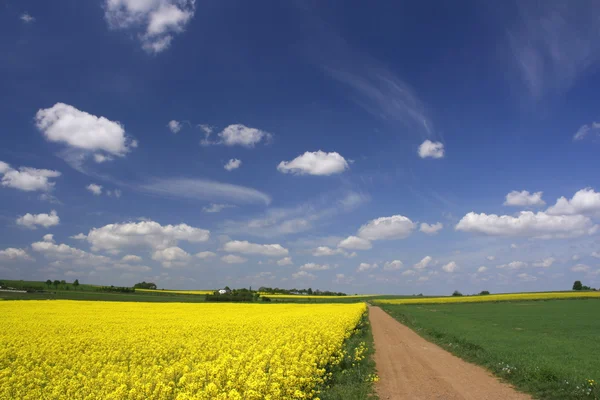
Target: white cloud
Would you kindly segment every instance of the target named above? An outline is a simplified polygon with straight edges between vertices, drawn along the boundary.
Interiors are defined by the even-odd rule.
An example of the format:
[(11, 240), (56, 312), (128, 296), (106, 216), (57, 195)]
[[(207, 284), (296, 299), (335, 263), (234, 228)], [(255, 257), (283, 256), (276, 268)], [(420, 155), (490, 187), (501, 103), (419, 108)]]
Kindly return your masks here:
[(326, 264), (306, 263), (300, 267), (300, 270), (320, 271), (325, 270), (329, 270), (331, 267), (327, 264)]
[(481, 266), (477, 269), (477, 273), (483, 273), (487, 271), (489, 269), (485, 266)]
[(424, 158), (429, 157), (437, 159), (444, 157), (445, 150), (444, 149), (444, 145), (440, 142), (433, 142), (429, 140), (425, 140), (419, 147), (418, 151), (419, 157)]
[(201, 259), (206, 259), (211, 258), (216, 256), (216, 253), (209, 251), (205, 251), (194, 254), (196, 255), (194, 256)]
[(385, 262), (383, 269), (385, 271), (390, 271), (402, 269), (403, 265), (402, 261), (398, 260), (394, 260), (390, 262)]
[(240, 167), (242, 163), (242, 161), (238, 159), (231, 159), (225, 164), (224, 169), (228, 171), (231, 171)]
[(519, 261), (513, 261), (507, 264), (498, 265), (496, 268), (503, 269), (514, 270), (526, 267), (529, 265), (525, 262)]
[(542, 206), (546, 204), (542, 199), (543, 192), (539, 191), (540, 192), (531, 193), (525, 190), (520, 192), (518, 191), (512, 191), (506, 195), (506, 199), (503, 205), (510, 206)]
[(355, 236), (350, 236), (345, 239), (339, 242), (338, 247), (346, 249), (355, 250), (368, 250), (372, 248), (371, 242), (369, 240), (365, 239)]
[(495, 260), (495, 256), (493, 255), (489, 255), (491, 256), (486, 256), (486, 259), (490, 261), (491, 261)]
[(571, 266), (571, 271), (574, 272), (588, 272), (590, 271), (590, 267), (584, 264), (578, 264), (572, 267)]
[(193, 227), (186, 224), (172, 225), (167, 225), (163, 226), (156, 222), (152, 221), (136, 222), (111, 224), (90, 230), (87, 236), (87, 240), (92, 246), (93, 251), (99, 250), (118, 251), (123, 248), (133, 246), (148, 246), (154, 249), (163, 249), (174, 246), (180, 241), (186, 241), (194, 243), (207, 241), (210, 236), (210, 231)]
[(402, 273), (403, 276), (412, 276), (416, 274), (417, 273), (413, 270), (409, 269), (410, 270), (407, 270), (403, 272)]
[(247, 261), (248, 260), (240, 256), (234, 255), (229, 254), (222, 257), (221, 258), (222, 261), (229, 264), (234, 264), (243, 263)]
[(115, 156), (123, 156), (131, 150), (134, 146), (131, 140), (126, 137), (124, 127), (118, 122), (112, 121), (104, 117), (100, 117), (81, 111), (74, 107), (63, 103), (57, 103), (50, 108), (41, 109), (35, 114), (36, 126), (44, 135), (46, 139), (52, 142), (61, 142), (75, 148), (87, 151), (104, 151)]
[(327, 256), (342, 255), (349, 258), (353, 257), (357, 255), (355, 252), (349, 253), (344, 250), (341, 248), (334, 249), (327, 246), (320, 246), (318, 247), (312, 251), (312, 255), (316, 257)]
[(55, 182), (48, 181), (49, 179), (58, 177), (62, 174), (58, 171), (43, 169), (39, 169), (28, 167), (20, 167), (18, 171), (10, 167), (10, 165), (4, 162), (0, 161), (0, 174), (3, 174), (1, 186), (13, 188), (25, 191), (49, 191), (54, 188)]
[(378, 265), (374, 263), (375, 264), (364, 263), (360, 263), (359, 267), (357, 268), (357, 272), (362, 272), (367, 271), (378, 268)]
[(290, 173), (298, 175), (313, 175), (324, 176), (342, 173), (349, 168), (348, 163), (345, 158), (336, 152), (327, 153), (320, 150), (315, 152), (306, 152), (291, 161), (281, 161), (276, 169), (283, 173)]
[(106, 192), (107, 196), (112, 197), (120, 198), (122, 194), (121, 190), (117, 189), (113, 189), (115, 190), (109, 190)]
[(414, 269), (421, 270), (427, 268), (427, 267), (433, 260), (434, 259), (430, 256), (425, 256), (423, 259), (413, 266)]
[(564, 215), (587, 214), (596, 214), (600, 213), (600, 193), (595, 191), (591, 188), (586, 188), (576, 192), (574, 196), (569, 200), (564, 197), (560, 197), (557, 201), (555, 205), (550, 207), (546, 212), (551, 215)]
[(35, 261), (27, 252), (26, 250), (17, 248), (8, 248), (0, 251), (0, 260), (7, 261), (21, 260), (28, 261)]
[(51, 242), (44, 241), (40, 242), (36, 242), (31, 245), (32, 249), (37, 252), (42, 254), (47, 258), (62, 260), (70, 260), (75, 264), (86, 266), (111, 265), (111, 261), (108, 257), (96, 255), (64, 244), (56, 244)]
[(453, 261), (450, 262), (442, 266), (442, 270), (448, 273), (452, 273), (456, 271), (458, 269), (458, 265)]
[(43, 241), (47, 242), (51, 242), (53, 243), (54, 241), (53, 234), (47, 234), (43, 236)]
[(303, 270), (300, 271), (292, 274), (292, 278), (295, 279), (308, 279), (312, 280), (316, 278), (317, 277), (313, 274)]
[(204, 130), (206, 137), (201, 143), (203, 146), (214, 145), (218, 145), (223, 144), (227, 146), (234, 146), (238, 145), (249, 148), (252, 148), (262, 141), (269, 141), (272, 137), (271, 133), (255, 128), (251, 128), (241, 124), (232, 124), (223, 129), (218, 135), (220, 140), (216, 142), (211, 142), (208, 138), (212, 132), (212, 128), (208, 127), (210, 130), (204, 128), (205, 124), (200, 126)]
[(364, 239), (372, 240), (395, 239), (401, 239), (410, 235), (417, 225), (408, 218), (401, 215), (395, 215), (388, 217), (381, 217), (370, 221), (359, 229), (358, 236)]
[(600, 123), (596, 122), (592, 122), (591, 124), (586, 124), (580, 127), (578, 131), (575, 134), (573, 138), (576, 142), (577, 141), (584, 139), (590, 133), (595, 133), (599, 135), (600, 135)]
[(183, 266), (188, 263), (191, 257), (189, 253), (178, 247), (174, 246), (160, 250), (156, 250), (153, 254), (151, 259), (161, 262), (162, 266), (166, 268), (170, 268), (179, 266)]
[(58, 225), (60, 223), (60, 219), (55, 210), (51, 210), (50, 214), (43, 213), (39, 214), (34, 214), (28, 213), (24, 215), (17, 218), (16, 223), (19, 225), (24, 226), (31, 229), (36, 229), (38, 225), (47, 228)]
[(121, 260), (124, 262), (130, 262), (137, 263), (142, 262), (142, 258), (139, 256), (130, 254), (128, 255), (123, 256)]
[(97, 196), (101, 195), (103, 187), (100, 185), (92, 183), (87, 186), (85, 188), (93, 194)]
[(438, 233), (442, 228), (443, 230), (443, 224), (439, 222), (438, 222), (434, 224), (421, 223), (420, 227), (420, 231), (429, 235), (434, 235)]
[(85, 240), (87, 239), (87, 235), (83, 234), (84, 233), (79, 233), (79, 234), (69, 237), (76, 240)]
[(176, 120), (171, 120), (167, 125), (171, 132), (175, 134), (179, 132), (182, 128), (182, 126), (180, 122)]
[(556, 260), (552, 257), (547, 257), (549, 258), (546, 258), (537, 262), (533, 263), (533, 266), (537, 267), (541, 267), (546, 268), (551, 267)]
[(106, 0), (104, 5), (106, 21), (111, 29), (132, 29), (137, 31), (143, 49), (150, 53), (158, 53), (168, 48), (173, 38), (174, 34), (182, 32), (195, 13), (195, 0)]
[(31, 16), (31, 15), (26, 12), (25, 11), (20, 17), (21, 20), (26, 23), (31, 23), (35, 21), (35, 18)]
[(230, 252), (235, 252), (245, 254), (258, 254), (268, 256), (273, 256), (275, 257), (288, 255), (289, 251), (285, 248), (278, 244), (259, 244), (251, 243), (247, 241), (230, 241), (225, 243), (223, 247), (224, 250)]
[(526, 273), (522, 273), (517, 275), (517, 276), (521, 281), (530, 282), (535, 281), (538, 279), (534, 276), (530, 275)]
[(568, 237), (594, 233), (596, 229), (591, 220), (585, 216), (579, 215), (551, 215), (544, 212), (535, 213), (528, 211), (523, 211), (516, 217), (505, 215), (500, 216), (493, 214), (488, 215), (484, 213), (478, 214), (471, 212), (465, 215), (456, 226), (455, 229), (467, 232), (473, 232), (499, 236), (528, 236), (545, 238), (554, 237)]
[[(600, 258), (600, 252), (597, 252), (595, 251), (591, 253), (591, 256), (596, 258)], [(574, 258), (573, 258), (574, 260), (576, 259)]]
[(210, 213), (217, 213), (227, 208), (231, 208), (235, 207), (235, 206), (224, 204), (223, 204), (212, 203), (208, 206), (203, 207), (203, 212)]
[(290, 257), (285, 257), (277, 261), (277, 265), (281, 266), (292, 265), (293, 263), (292, 258)]
[(199, 179), (176, 178), (174, 179), (163, 179), (155, 181), (149, 184), (142, 185), (138, 188), (142, 191), (169, 197), (176, 197), (197, 200), (197, 199), (210, 200), (222, 200), (234, 203), (243, 204), (270, 204), (271, 200), (270, 196), (254, 189), (242, 186)]
[(519, 247), (514, 243), (513, 242), (510, 246), (511, 249), (516, 249)]
[(101, 163), (114, 160), (113, 159), (113, 158), (100, 153), (95, 153), (93, 157), (94, 157), (94, 161), (97, 163)]

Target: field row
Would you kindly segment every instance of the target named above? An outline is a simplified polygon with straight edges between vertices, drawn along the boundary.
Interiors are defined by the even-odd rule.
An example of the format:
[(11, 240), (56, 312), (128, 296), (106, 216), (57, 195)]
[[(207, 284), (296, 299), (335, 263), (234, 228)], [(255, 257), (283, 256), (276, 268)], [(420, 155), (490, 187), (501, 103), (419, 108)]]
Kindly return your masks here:
[(495, 294), (485, 295), (462, 296), (444, 297), (419, 297), (388, 299), (374, 299), (372, 303), (381, 304), (436, 304), (459, 303), (497, 302), (506, 301), (543, 300), (562, 299), (595, 298), (600, 298), (600, 291), (573, 291), (571, 292), (550, 292), (528, 293)]

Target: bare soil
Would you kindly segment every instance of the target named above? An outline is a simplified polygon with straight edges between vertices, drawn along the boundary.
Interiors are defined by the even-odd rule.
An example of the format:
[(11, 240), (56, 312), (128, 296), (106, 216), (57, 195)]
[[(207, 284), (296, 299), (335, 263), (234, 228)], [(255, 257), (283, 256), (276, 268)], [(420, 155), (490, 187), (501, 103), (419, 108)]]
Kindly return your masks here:
[(410, 329), (394, 319), (378, 307), (369, 306), (369, 317), (374, 338), (375, 348), (374, 358), (380, 379), (376, 386), (377, 393), (382, 400), (392, 399), (397, 400), (445, 400), (462, 399), (485, 400), (509, 400), (532, 399), (529, 395), (518, 392), (508, 384), (501, 382), (489, 372), (481, 367), (469, 363), (449, 353), (438, 346), (427, 341)]

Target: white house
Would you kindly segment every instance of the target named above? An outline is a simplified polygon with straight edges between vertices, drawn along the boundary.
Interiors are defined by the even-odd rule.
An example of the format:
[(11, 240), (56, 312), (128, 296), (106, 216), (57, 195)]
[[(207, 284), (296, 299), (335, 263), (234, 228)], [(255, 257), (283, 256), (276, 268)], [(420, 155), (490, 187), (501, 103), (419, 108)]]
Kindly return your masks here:
[(227, 292), (227, 290), (225, 289), (221, 289), (217, 292), (219, 292), (219, 294), (226, 294)]

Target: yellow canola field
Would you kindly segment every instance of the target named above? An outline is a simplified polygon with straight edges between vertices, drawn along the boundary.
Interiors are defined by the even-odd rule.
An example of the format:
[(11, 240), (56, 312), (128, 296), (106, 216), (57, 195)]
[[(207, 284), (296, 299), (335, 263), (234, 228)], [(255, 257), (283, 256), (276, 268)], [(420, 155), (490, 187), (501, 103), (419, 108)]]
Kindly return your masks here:
[(55, 300), (51, 301), (5, 301), (0, 303), (2, 326), (0, 330), (0, 399), (104, 399), (176, 399), (235, 400), (272, 399), (315, 399), (319, 395), (314, 389), (327, 380), (326, 366), (340, 361), (344, 340), (350, 336), (366, 309), (365, 303), (350, 304), (276, 305), (249, 304), (129, 303)]
[(335, 296), (313, 295), (299, 295), (281, 294), (277, 294), (259, 293), (262, 297), (286, 299), (357, 299), (378, 296), (376, 295), (357, 295)]
[(145, 293), (143, 292), (154, 293), (163, 293), (182, 294), (186, 294), (203, 295), (210, 294), (214, 293), (214, 290), (170, 290), (148, 289), (136, 289), (136, 292)]
[(389, 304), (432, 304), (455, 303), (493, 302), (504, 301), (533, 300), (565, 299), (576, 298), (600, 298), (600, 292), (591, 291), (591, 292), (575, 292), (553, 292), (531, 293), (498, 294), (470, 296), (442, 297), (434, 297), (428, 298), (424, 297), (414, 298), (388, 299), (378, 299), (373, 301), (374, 303)]

